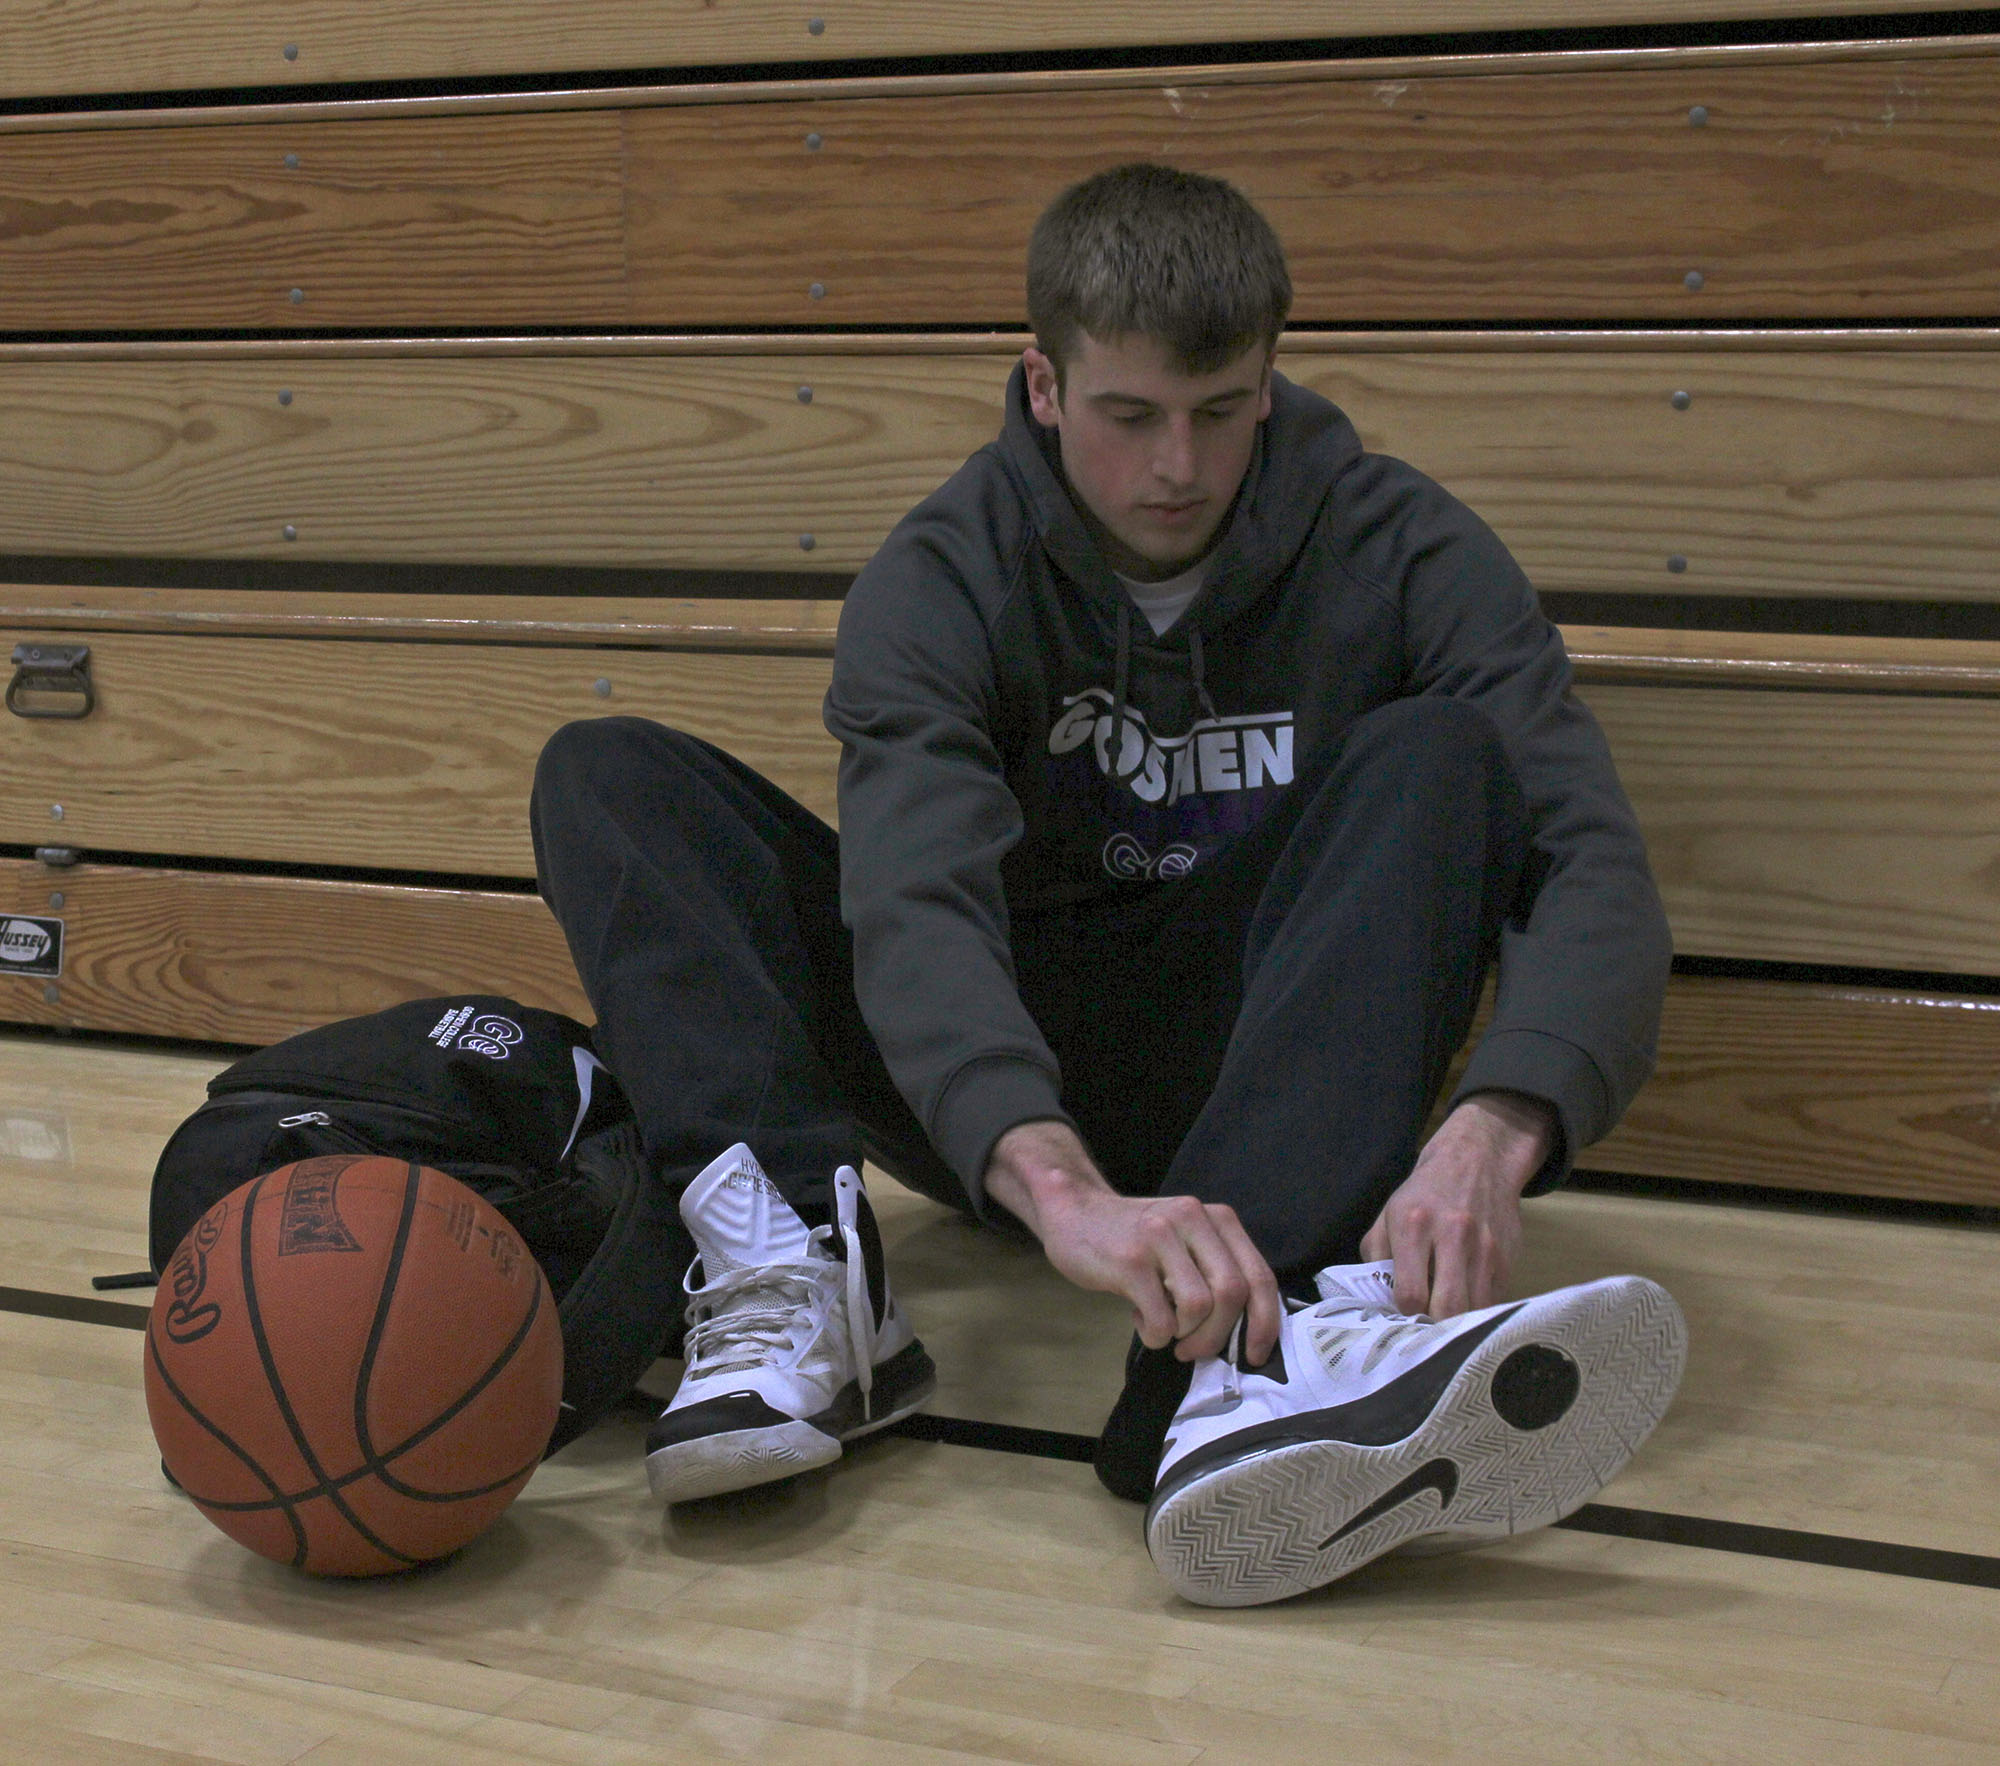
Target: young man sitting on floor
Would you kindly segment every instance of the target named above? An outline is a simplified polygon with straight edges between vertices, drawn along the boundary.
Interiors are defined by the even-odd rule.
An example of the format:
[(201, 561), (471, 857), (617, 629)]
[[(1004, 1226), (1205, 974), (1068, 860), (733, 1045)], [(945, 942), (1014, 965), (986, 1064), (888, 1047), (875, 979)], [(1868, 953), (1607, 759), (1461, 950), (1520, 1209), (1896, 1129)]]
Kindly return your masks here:
[[(864, 1152), (919, 1192), (1026, 1224), (1065, 1277), (1129, 1301), (1138, 1333), (1096, 1463), (1108, 1488), (1144, 1501), (1154, 1561), (1189, 1599), (1243, 1605), (1317, 1586), (1411, 1539), (1474, 1542), (1548, 1523), (1585, 1502), (1629, 1457), (1670, 1401), (1684, 1356), (1681, 1316), (1661, 1289), (1630, 1276), (1502, 1305), (1524, 1196), (1558, 1182), (1577, 1150), (1610, 1129), (1649, 1069), (1670, 944), (1637, 829), (1596, 724), (1571, 695), (1563, 646), (1513, 559), (1480, 520), (1412, 467), (1365, 451), (1343, 414), (1272, 371), (1292, 289), (1276, 235), (1243, 196), (1221, 182), (1137, 164), (1065, 191), (1036, 226), (1027, 269), (1034, 344), (1010, 381), (1003, 433), (897, 527), (847, 596), (825, 721), (842, 743), (840, 834), (708, 744), (636, 719), (570, 725), (545, 753), (534, 799), (540, 874), (600, 1018), (600, 1048), (627, 1087), (699, 1252), (683, 1384), (648, 1441), (654, 1491), (674, 1501), (801, 1471), (922, 1402), (932, 1369), (892, 1301), (858, 1177)], [(1496, 959), (1497, 1005), (1436, 1133), (1423, 1129)]]

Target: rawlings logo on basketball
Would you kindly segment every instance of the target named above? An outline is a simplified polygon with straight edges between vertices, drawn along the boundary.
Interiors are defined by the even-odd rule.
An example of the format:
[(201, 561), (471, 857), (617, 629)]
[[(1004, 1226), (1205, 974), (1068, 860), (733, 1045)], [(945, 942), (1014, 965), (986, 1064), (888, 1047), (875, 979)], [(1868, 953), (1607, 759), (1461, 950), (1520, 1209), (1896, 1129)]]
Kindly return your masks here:
[(164, 1330), (175, 1343), (186, 1345), (200, 1340), (214, 1330), (222, 1317), (220, 1306), (212, 1301), (200, 1305), (206, 1290), (208, 1254), (220, 1240), (228, 1212), (227, 1203), (220, 1203), (201, 1217), (175, 1254), (167, 1273), (167, 1283), (174, 1300), (164, 1315)]
[(323, 1157), (295, 1163), (286, 1186), (279, 1227), (279, 1256), (323, 1252), (354, 1252), (363, 1249), (340, 1219), (337, 1204), (337, 1188), (340, 1175), (355, 1160), (344, 1157)]
[(512, 1047), (523, 1040), (524, 1030), (514, 1021), (498, 1014), (479, 1015), (475, 1006), (465, 1006), (447, 1012), (428, 1034), (428, 1040), (445, 1049), (457, 1048), (498, 1060), (506, 1060)]

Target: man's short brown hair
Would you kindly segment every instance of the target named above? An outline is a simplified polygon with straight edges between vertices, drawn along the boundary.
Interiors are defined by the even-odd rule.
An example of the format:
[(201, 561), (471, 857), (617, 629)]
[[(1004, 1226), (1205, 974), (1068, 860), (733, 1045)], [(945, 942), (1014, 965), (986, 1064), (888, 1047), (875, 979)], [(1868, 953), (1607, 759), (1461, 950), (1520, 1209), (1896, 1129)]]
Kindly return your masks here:
[(1292, 288), (1281, 245), (1269, 223), (1239, 191), (1224, 181), (1149, 163), (1132, 163), (1096, 174), (1063, 191), (1039, 218), (1030, 241), (1027, 272), (1028, 310), (1040, 350), (1053, 361), (1060, 379), (1079, 332), (1107, 341), (1134, 333), (1160, 339), (1185, 373), (1204, 374), (1224, 367), (1256, 342), (1274, 346), (1291, 307)]

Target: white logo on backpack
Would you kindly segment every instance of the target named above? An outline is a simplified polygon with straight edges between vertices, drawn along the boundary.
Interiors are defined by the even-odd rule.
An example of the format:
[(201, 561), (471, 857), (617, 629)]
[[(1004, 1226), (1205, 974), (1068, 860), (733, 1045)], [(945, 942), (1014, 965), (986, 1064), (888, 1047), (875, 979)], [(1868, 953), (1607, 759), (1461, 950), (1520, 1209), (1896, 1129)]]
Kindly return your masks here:
[(506, 1060), (512, 1047), (523, 1040), (524, 1032), (515, 1021), (496, 1014), (479, 1014), (476, 1006), (465, 1006), (447, 1012), (428, 1034), (428, 1039), (444, 1050), (455, 1047), (496, 1060)]

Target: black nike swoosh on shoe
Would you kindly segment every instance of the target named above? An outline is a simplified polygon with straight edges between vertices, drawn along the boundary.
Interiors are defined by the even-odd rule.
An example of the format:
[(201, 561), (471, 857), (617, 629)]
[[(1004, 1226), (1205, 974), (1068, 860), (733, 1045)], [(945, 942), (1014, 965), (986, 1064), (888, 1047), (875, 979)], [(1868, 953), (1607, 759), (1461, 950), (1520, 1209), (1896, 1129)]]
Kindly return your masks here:
[(1440, 1500), (1440, 1513), (1449, 1506), (1455, 1496), (1459, 1481), (1459, 1471), (1454, 1461), (1439, 1457), (1423, 1465), (1321, 1542), (1319, 1549), (1323, 1551), (1383, 1515), (1398, 1507), (1425, 1490), (1436, 1490)]
[(777, 1409), (755, 1392), (745, 1391), (721, 1395), (661, 1414), (649, 1433), (645, 1449), (649, 1453), (692, 1440), (792, 1424), (801, 1420)]
[(1431, 1414), (1448, 1385), (1479, 1346), (1520, 1311), (1525, 1301), (1466, 1331), (1375, 1392), (1345, 1404), (1269, 1420), (1217, 1440), (1174, 1467), (1156, 1488), (1149, 1508), (1148, 1521), (1161, 1503), (1188, 1485), (1234, 1462), (1284, 1447), (1323, 1441), (1364, 1446), (1388, 1446), (1409, 1438)]

